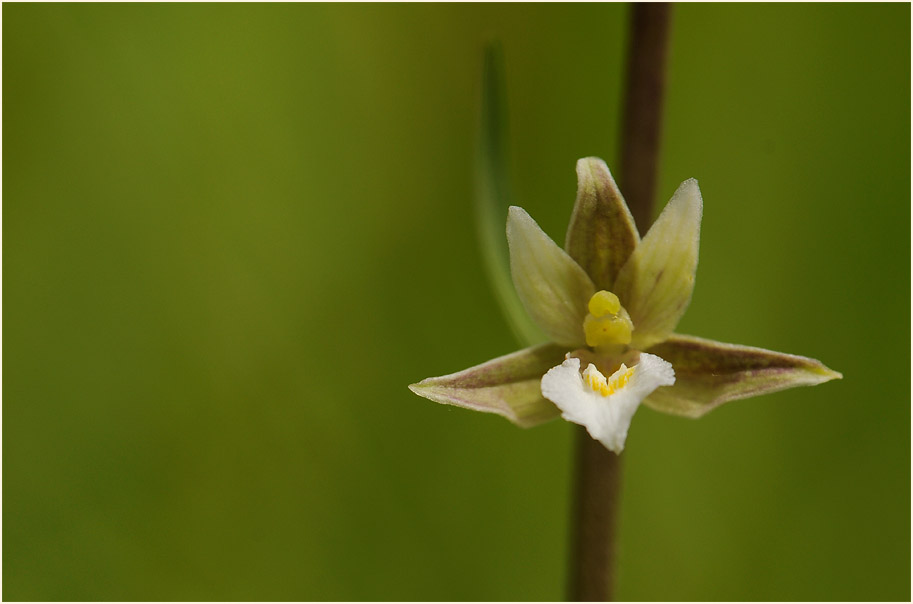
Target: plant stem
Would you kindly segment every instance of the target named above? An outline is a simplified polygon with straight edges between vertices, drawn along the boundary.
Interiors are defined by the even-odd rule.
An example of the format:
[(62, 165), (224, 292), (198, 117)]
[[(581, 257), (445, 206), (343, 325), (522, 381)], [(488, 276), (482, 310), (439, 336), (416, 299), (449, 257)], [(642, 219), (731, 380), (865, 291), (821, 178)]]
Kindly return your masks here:
[(583, 427), (575, 427), (577, 475), (575, 489), (576, 500), (572, 518), (572, 532), (570, 580), (570, 601), (607, 601), (611, 599), (614, 585), (614, 545), (616, 510), (620, 491), (621, 465), (619, 456), (609, 451), (600, 443), (592, 438)]
[[(619, 183), (639, 230), (644, 233), (651, 221), (660, 139), (662, 106), (668, 38), (670, 5), (665, 3), (633, 4), (631, 11), (624, 109)], [(607, 601), (613, 599), (616, 522), (621, 483), (621, 458), (590, 437), (584, 428), (576, 427), (576, 448), (575, 503), (573, 507), (570, 580), (570, 600), (575, 601)]]
[(669, 39), (670, 3), (645, 3), (633, 5), (630, 24), (631, 35), (629, 43), (621, 146), (619, 187), (623, 193), (641, 234), (645, 233), (652, 220), (652, 207), (655, 190), (662, 121), (662, 110), (665, 85), (665, 66)]

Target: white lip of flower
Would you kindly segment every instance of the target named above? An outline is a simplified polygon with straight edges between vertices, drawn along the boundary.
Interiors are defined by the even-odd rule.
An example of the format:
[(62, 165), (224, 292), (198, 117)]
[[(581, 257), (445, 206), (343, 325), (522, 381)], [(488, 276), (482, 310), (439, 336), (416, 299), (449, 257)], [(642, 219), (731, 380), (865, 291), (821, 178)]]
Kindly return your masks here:
[(543, 396), (554, 403), (562, 412), (562, 416), (567, 420), (584, 426), (592, 437), (615, 453), (622, 452), (630, 423), (641, 401), (659, 387), (672, 385), (675, 381), (673, 366), (661, 358), (647, 353), (641, 353), (638, 364), (630, 368), (623, 365), (607, 379), (592, 363), (580, 374), (580, 359), (568, 356), (562, 364), (549, 370), (542, 378), (541, 389)]

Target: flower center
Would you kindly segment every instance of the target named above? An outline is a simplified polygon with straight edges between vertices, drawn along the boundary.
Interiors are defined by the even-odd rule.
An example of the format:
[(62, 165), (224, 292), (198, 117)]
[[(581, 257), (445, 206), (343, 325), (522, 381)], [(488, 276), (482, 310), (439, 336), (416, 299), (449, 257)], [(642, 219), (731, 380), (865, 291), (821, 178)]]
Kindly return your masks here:
[(598, 392), (601, 396), (606, 397), (613, 394), (625, 386), (634, 372), (634, 367), (628, 368), (623, 362), (619, 369), (612, 374), (608, 379), (592, 364), (589, 364), (582, 375), (584, 381), (594, 392)]
[(602, 290), (595, 293), (588, 303), (589, 314), (585, 318), (583, 326), (587, 345), (595, 348), (613, 345), (628, 345), (631, 341), (631, 334), (634, 326), (627, 312), (622, 306), (617, 296), (609, 291)]

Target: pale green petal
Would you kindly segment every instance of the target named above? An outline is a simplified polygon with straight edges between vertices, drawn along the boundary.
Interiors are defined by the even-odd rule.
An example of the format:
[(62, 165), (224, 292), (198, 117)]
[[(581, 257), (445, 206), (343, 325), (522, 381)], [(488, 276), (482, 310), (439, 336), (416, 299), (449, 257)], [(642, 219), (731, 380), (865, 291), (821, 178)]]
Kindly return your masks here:
[(565, 348), (551, 344), (546, 344), (509, 354), (454, 374), (425, 379), (408, 387), (415, 393), (438, 403), (454, 405), (474, 410), (499, 414), (522, 427), (530, 427), (558, 417), (560, 411), (541, 395), (540, 384), (543, 375), (552, 367), (561, 363), (565, 356)]
[(578, 160), (576, 167), (578, 182), (577, 196), (567, 233), (565, 247), (570, 256), (586, 271), (598, 289), (612, 291), (617, 275), (636, 247), (640, 239), (631, 214), (604, 160), (590, 157)]
[(585, 344), (583, 322), (587, 312), (587, 303), (595, 292), (595, 287), (583, 269), (563, 250), (548, 237), (522, 208), (511, 206), (508, 214), (507, 231), (512, 279), (521, 301), (533, 320), (548, 336), (553, 342), (564, 345), (570, 349), (581, 347)]
[(665, 339), (675, 329), (691, 298), (698, 256), (702, 201), (697, 181), (691, 178), (681, 184), (663, 211), (619, 273), (614, 290), (629, 313), (634, 325), (632, 347), (642, 350)]
[(728, 401), (750, 397), (798, 386), (816, 385), (830, 380), (843, 378), (841, 374), (831, 370), (815, 359), (746, 346), (723, 343), (691, 336), (674, 335), (666, 341), (651, 348), (649, 352), (671, 362), (677, 378), (674, 385), (657, 390), (644, 401), (645, 405), (662, 412), (690, 417), (698, 417)]

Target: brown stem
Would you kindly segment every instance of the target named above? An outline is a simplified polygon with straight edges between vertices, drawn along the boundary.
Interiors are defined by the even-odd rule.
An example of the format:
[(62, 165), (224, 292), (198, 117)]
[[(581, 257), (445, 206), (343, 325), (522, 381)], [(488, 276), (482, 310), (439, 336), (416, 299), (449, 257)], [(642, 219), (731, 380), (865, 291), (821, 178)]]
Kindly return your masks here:
[[(644, 233), (651, 221), (660, 139), (662, 106), (668, 38), (670, 5), (665, 3), (633, 4), (631, 14), (621, 148), (620, 185), (639, 230)], [(570, 580), (570, 600), (575, 601), (607, 601), (612, 599), (614, 584), (615, 530), (621, 483), (621, 458), (590, 437), (584, 428), (578, 427), (575, 434), (576, 442), (575, 504), (573, 509)]]
[(619, 184), (641, 234), (645, 232), (651, 221), (659, 153), (663, 98), (665, 86), (665, 67), (667, 52), (670, 15), (670, 5), (666, 3), (634, 4), (630, 21), (631, 37), (629, 43), (621, 147)]
[(616, 513), (620, 490), (621, 457), (607, 450), (600, 442), (592, 439), (584, 427), (575, 427), (577, 473), (576, 478), (576, 499), (572, 519), (575, 523), (572, 533), (570, 579), (570, 600), (575, 601), (607, 601), (611, 599), (614, 585), (614, 544)]

